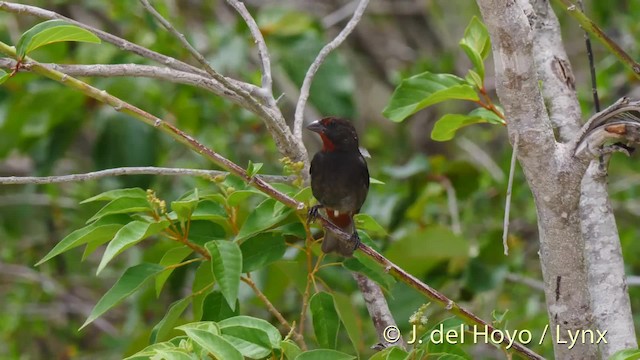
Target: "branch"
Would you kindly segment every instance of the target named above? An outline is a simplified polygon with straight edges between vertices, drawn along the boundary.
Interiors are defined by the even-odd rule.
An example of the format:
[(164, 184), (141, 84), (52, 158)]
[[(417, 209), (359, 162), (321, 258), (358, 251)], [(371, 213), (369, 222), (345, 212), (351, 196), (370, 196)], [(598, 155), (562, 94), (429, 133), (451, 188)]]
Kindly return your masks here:
[(590, 19), (579, 9), (579, 7), (570, 0), (556, 0), (554, 1), (564, 8), (580, 25), (583, 29), (592, 35), (597, 39), (615, 56), (628, 68), (632, 71), (637, 78), (640, 78), (640, 63), (637, 62), (628, 54), (614, 41), (610, 38)]
[(547, 106), (551, 123), (558, 128), (560, 141), (566, 142), (573, 138), (580, 128), (581, 120), (581, 111), (575, 89), (575, 78), (561, 38), (559, 22), (547, 0), (518, 0), (519, 4), (522, 6), (532, 28), (533, 42), (533, 53), (538, 76), (540, 83), (540, 90)]
[[(107, 177), (129, 175), (152, 175), (175, 176), (195, 176), (210, 179), (216, 176), (224, 176), (229, 174), (228, 172), (213, 170), (174, 168), (152, 167), (121, 167), (80, 174), (74, 174), (58, 176), (36, 177), (18, 177), (14, 176), (6, 177), (0, 177), (0, 185), (33, 184), (45, 184), (86, 181)], [(268, 182), (288, 182), (294, 179), (290, 177), (271, 175), (256, 175), (256, 177)]]
[[(459, 305), (447, 297), (443, 294), (424, 283), (395, 264), (367, 245), (361, 242), (357, 248), (364, 254), (379, 264), (389, 273), (402, 282), (408, 285), (431, 300), (442, 306), (448, 311), (463, 319), (468, 325), (476, 325), (488, 329), (488, 333), (492, 333), (495, 329), (493, 326)], [(328, 220), (319, 213), (315, 221), (319, 221), (324, 228), (334, 233), (339, 240), (347, 242), (351, 240), (351, 234), (345, 232)], [(520, 343), (514, 342), (511, 348), (523, 356), (530, 359), (545, 359)], [(509, 343), (506, 338), (498, 344), (503, 347), (509, 346)]]
[[(585, 124), (572, 144), (572, 148), (576, 157), (588, 162), (594, 157), (602, 154), (601, 148), (607, 141), (614, 140), (625, 140), (632, 143), (640, 143), (640, 100), (634, 100), (624, 97), (602, 111), (593, 115)], [(619, 150), (619, 148), (613, 147), (605, 148), (604, 151)], [(628, 150), (622, 148), (623, 152)]]
[(260, 60), (262, 75), (261, 90), (265, 93), (261, 94), (261, 98), (269, 102), (271, 107), (276, 107), (276, 103), (273, 96), (272, 85), (273, 81), (272, 80), (270, 59), (265, 41), (259, 28), (255, 21), (242, 2), (235, 0), (227, 0), (228, 3), (241, 15), (248, 27), (253, 37), (258, 49), (258, 53)]
[(33, 6), (13, 3), (5, 1), (0, 1), (0, 10), (16, 14), (28, 14), (43, 19), (59, 19), (92, 32), (102, 40), (112, 44), (123, 50), (128, 51), (171, 68), (178, 70), (206, 76), (205, 72), (193, 66), (168, 56), (153, 51), (98, 29), (66, 17), (54, 12)]
[(342, 31), (329, 43), (323, 47), (309, 68), (305, 76), (300, 92), (300, 96), (296, 106), (294, 118), (294, 137), (298, 139), (302, 139), (302, 129), (304, 121), (304, 109), (309, 96), (311, 84), (316, 73), (328, 55), (335, 49), (342, 44), (347, 37), (353, 30), (360, 21), (370, 0), (361, 0), (352, 17)]

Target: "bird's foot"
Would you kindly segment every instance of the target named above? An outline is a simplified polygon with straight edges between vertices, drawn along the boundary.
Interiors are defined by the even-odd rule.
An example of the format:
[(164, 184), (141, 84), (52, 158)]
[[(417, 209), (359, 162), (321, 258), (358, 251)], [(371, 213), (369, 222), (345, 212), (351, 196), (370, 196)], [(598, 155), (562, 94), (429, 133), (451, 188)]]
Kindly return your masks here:
[(320, 204), (319, 204), (311, 207), (308, 212), (307, 223), (308, 224), (312, 223), (313, 221), (314, 223), (317, 218), (319, 209), (324, 208), (324, 206)]
[(357, 231), (356, 232), (355, 230), (351, 236), (350, 242), (351, 240), (354, 244), (354, 246), (353, 251), (357, 250), (359, 247), (361, 243), (361, 241)]

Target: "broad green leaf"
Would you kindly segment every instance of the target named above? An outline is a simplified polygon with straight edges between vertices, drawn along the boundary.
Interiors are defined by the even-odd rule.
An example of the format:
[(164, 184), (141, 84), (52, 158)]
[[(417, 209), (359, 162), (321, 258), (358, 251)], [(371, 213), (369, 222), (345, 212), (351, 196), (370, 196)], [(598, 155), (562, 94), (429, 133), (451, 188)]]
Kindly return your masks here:
[(171, 304), (168, 310), (165, 315), (162, 319), (152, 330), (150, 338), (150, 342), (153, 343), (164, 340), (168, 337), (169, 333), (173, 328), (176, 322), (190, 303), (192, 298), (188, 297), (177, 301)]
[(235, 308), (242, 268), (242, 252), (235, 242), (224, 240), (213, 240), (204, 245), (211, 256), (211, 268), (216, 281), (220, 287), (220, 289), (232, 310)]
[(0, 85), (4, 83), (5, 81), (9, 79), (10, 75), (10, 73), (4, 72), (6, 71), (0, 69)]
[(216, 334), (216, 335), (220, 335), (220, 328), (216, 322), (208, 321), (200, 321), (196, 322), (188, 323), (175, 328), (182, 331), (193, 330), (201, 330)]
[(337, 345), (337, 339), (340, 322), (335, 306), (334, 299), (329, 293), (323, 292), (318, 292), (311, 297), (309, 307), (312, 315), (314, 332), (319, 345), (326, 348), (335, 348)]
[(384, 185), (386, 184), (382, 181), (372, 177), (370, 177), (370, 184), (380, 185)]
[(483, 80), (477, 72), (471, 69), (470, 69), (465, 77), (465, 81), (466, 80), (468, 84), (473, 86), (477, 89), (482, 89), (483, 87)]
[(291, 360), (295, 359), (298, 355), (302, 353), (302, 350), (291, 340), (285, 340), (280, 343), (280, 346), (286, 357), (286, 359)]
[(325, 360), (329, 359), (334, 360), (351, 360), (356, 359), (356, 357), (345, 353), (334, 350), (326, 349), (316, 349), (302, 353), (295, 358), (295, 360)]
[(386, 230), (372, 217), (367, 214), (361, 213), (355, 215), (354, 218), (355, 224), (357, 229), (366, 231), (366, 232), (371, 234), (375, 236), (386, 236), (387, 234)]
[(404, 79), (401, 83), (395, 90), (391, 98), (390, 102), (383, 111), (383, 115), (395, 122), (400, 122), (420, 110), (432, 105), (443, 101), (457, 99), (473, 101), (478, 101), (479, 99), (477, 94), (473, 87), (469, 85), (462, 79), (454, 75), (448, 74), (437, 74), (426, 72)]
[(337, 312), (341, 321), (347, 332), (349, 338), (355, 351), (358, 352), (359, 348), (359, 344), (363, 344), (362, 320), (358, 312), (354, 306), (352, 299), (349, 296), (339, 292), (333, 294)]
[(206, 220), (219, 222), (222, 221), (227, 221), (227, 213), (224, 207), (219, 203), (211, 201), (206, 200), (198, 203), (195, 209), (191, 215), (192, 222), (198, 220)]
[(130, 188), (126, 189), (118, 189), (112, 190), (96, 195), (79, 203), (82, 204), (98, 201), (111, 201), (116, 199), (125, 197), (128, 198), (134, 198), (147, 199), (147, 194), (143, 189), (139, 188)]
[(247, 329), (256, 329), (264, 332), (267, 336), (268, 341), (267, 345), (271, 348), (277, 349), (282, 339), (282, 337), (278, 329), (265, 320), (248, 316), (235, 316), (218, 322), (222, 334), (232, 334), (232, 332), (240, 328)]
[(113, 239), (109, 244), (106, 249), (97, 270), (98, 275), (113, 258), (125, 250), (146, 238), (160, 232), (169, 226), (169, 222), (165, 220), (159, 222), (149, 223), (150, 222), (136, 220), (129, 223), (120, 229), (115, 235)]
[(239, 315), (239, 303), (236, 299), (236, 305), (234, 309), (231, 309), (220, 291), (216, 290), (208, 294), (204, 300), (202, 308), (202, 312), (201, 321), (221, 321), (225, 319)]
[[(471, 111), (468, 115), (482, 118), (487, 122), (492, 124), (505, 125), (506, 123), (504, 119), (503, 119), (494, 112), (481, 107), (475, 109)], [(496, 106), (497, 110), (503, 114), (504, 110), (500, 106)]]
[(135, 354), (129, 357), (125, 358), (125, 360), (148, 360), (154, 356), (160, 353), (164, 353), (168, 351), (183, 351), (186, 349), (180, 349), (174, 342), (175, 338), (170, 341), (162, 342), (150, 345), (146, 347), (142, 350)]
[(244, 273), (251, 272), (262, 268), (269, 264), (282, 258), (286, 250), (286, 245), (283, 237), (281, 234), (269, 232), (271, 233), (261, 233), (246, 240), (240, 245), (243, 260), (242, 271)]
[(91, 242), (97, 242), (112, 239), (119, 229), (131, 220), (125, 216), (115, 215), (113, 216), (107, 216), (89, 225), (74, 231), (61, 240), (51, 251), (36, 264), (36, 267), (43, 263), (58, 255), (76, 247)]
[(488, 32), (484, 24), (475, 16), (474, 16), (465, 31), (464, 37), (459, 44), (470, 59), (481, 79), (484, 79), (484, 65), (483, 61), (488, 55), (491, 46)]
[(98, 302), (91, 312), (84, 324), (79, 328), (82, 329), (124, 299), (135, 292), (144, 284), (163, 270), (164, 268), (157, 264), (143, 263), (138, 265), (128, 268), (120, 278), (114, 285)]
[(266, 194), (256, 189), (247, 189), (243, 190), (237, 190), (228, 195), (227, 201), (230, 206), (239, 206), (249, 198), (254, 195), (258, 195), (266, 197)]
[(480, 117), (458, 114), (446, 114), (436, 121), (431, 134), (431, 139), (438, 141), (447, 141), (452, 139), (460, 128), (470, 125), (480, 123), (485, 123), (488, 121)]
[(165, 270), (155, 278), (155, 283), (156, 295), (159, 296), (162, 289), (165, 283), (169, 277), (175, 269), (174, 268), (166, 269), (168, 266), (177, 264), (183, 261), (186, 257), (190, 255), (193, 251), (192, 249), (186, 246), (181, 246), (168, 250), (163, 256), (159, 263), (159, 265), (165, 266)]
[(38, 24), (23, 33), (16, 46), (16, 52), (19, 58), (23, 58), (29, 53), (38, 48), (52, 43), (61, 42), (66, 42), (73, 41), (78, 42), (101, 43), (100, 39), (95, 35), (89, 31), (62, 20), (50, 20)]
[(611, 360), (636, 360), (640, 359), (640, 350), (636, 349), (625, 349), (616, 352), (608, 359)]
[(115, 199), (111, 201), (101, 209), (93, 216), (86, 223), (90, 223), (98, 219), (107, 215), (127, 213), (144, 212), (150, 212), (152, 209), (146, 198), (141, 198), (121, 197)]
[(236, 237), (235, 241), (241, 241), (270, 228), (276, 225), (283, 220), (289, 215), (289, 211), (274, 214), (274, 207), (277, 202), (273, 199), (269, 198), (260, 203), (249, 215), (243, 224)]
[(190, 219), (192, 214), (197, 206), (199, 201), (198, 190), (196, 187), (193, 192), (188, 195), (184, 198), (171, 202), (171, 210), (176, 213), (178, 219), (182, 224)]
[(218, 323), (222, 336), (233, 345), (245, 356), (254, 359), (260, 359), (264, 358), (270, 354), (274, 348), (280, 348), (281, 335), (278, 330), (266, 321), (248, 316), (238, 316), (226, 319)]
[(218, 359), (231, 360), (244, 360), (243, 356), (239, 350), (235, 348), (233, 344), (232, 344), (221, 336), (205, 330), (184, 328), (184, 330), (188, 337), (204, 348), (207, 351)]

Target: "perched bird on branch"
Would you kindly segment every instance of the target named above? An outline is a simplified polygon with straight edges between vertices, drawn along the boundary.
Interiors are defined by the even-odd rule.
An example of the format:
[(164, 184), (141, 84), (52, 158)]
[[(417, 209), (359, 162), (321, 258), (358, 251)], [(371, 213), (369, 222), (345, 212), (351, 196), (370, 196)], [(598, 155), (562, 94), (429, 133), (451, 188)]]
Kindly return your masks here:
[(314, 220), (320, 208), (324, 209), (329, 220), (344, 231), (352, 234), (350, 242), (341, 241), (336, 235), (327, 229), (322, 244), (322, 251), (326, 253), (335, 252), (349, 258), (360, 243), (353, 221), (353, 216), (359, 212), (366, 198), (369, 187), (369, 174), (367, 164), (359, 148), (358, 136), (352, 124), (348, 120), (332, 117), (328, 117), (309, 124), (308, 129), (319, 134), (322, 140), (323, 148), (312, 158), (310, 170), (312, 193), (319, 203), (310, 210), (309, 219)]

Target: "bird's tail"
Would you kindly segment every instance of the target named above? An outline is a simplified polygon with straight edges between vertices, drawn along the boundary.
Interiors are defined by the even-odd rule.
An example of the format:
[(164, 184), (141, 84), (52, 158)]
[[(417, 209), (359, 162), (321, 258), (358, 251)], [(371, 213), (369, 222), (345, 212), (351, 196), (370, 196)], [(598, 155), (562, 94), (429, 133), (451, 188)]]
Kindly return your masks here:
[[(351, 257), (355, 250), (356, 244), (348, 241), (341, 241), (336, 234), (327, 229), (326, 229), (321, 248), (324, 253), (328, 253), (335, 252), (345, 257)], [(355, 229), (353, 222), (352, 215), (350, 214), (336, 214), (332, 211), (328, 209), (327, 214), (330, 221), (348, 234), (354, 233)]]

